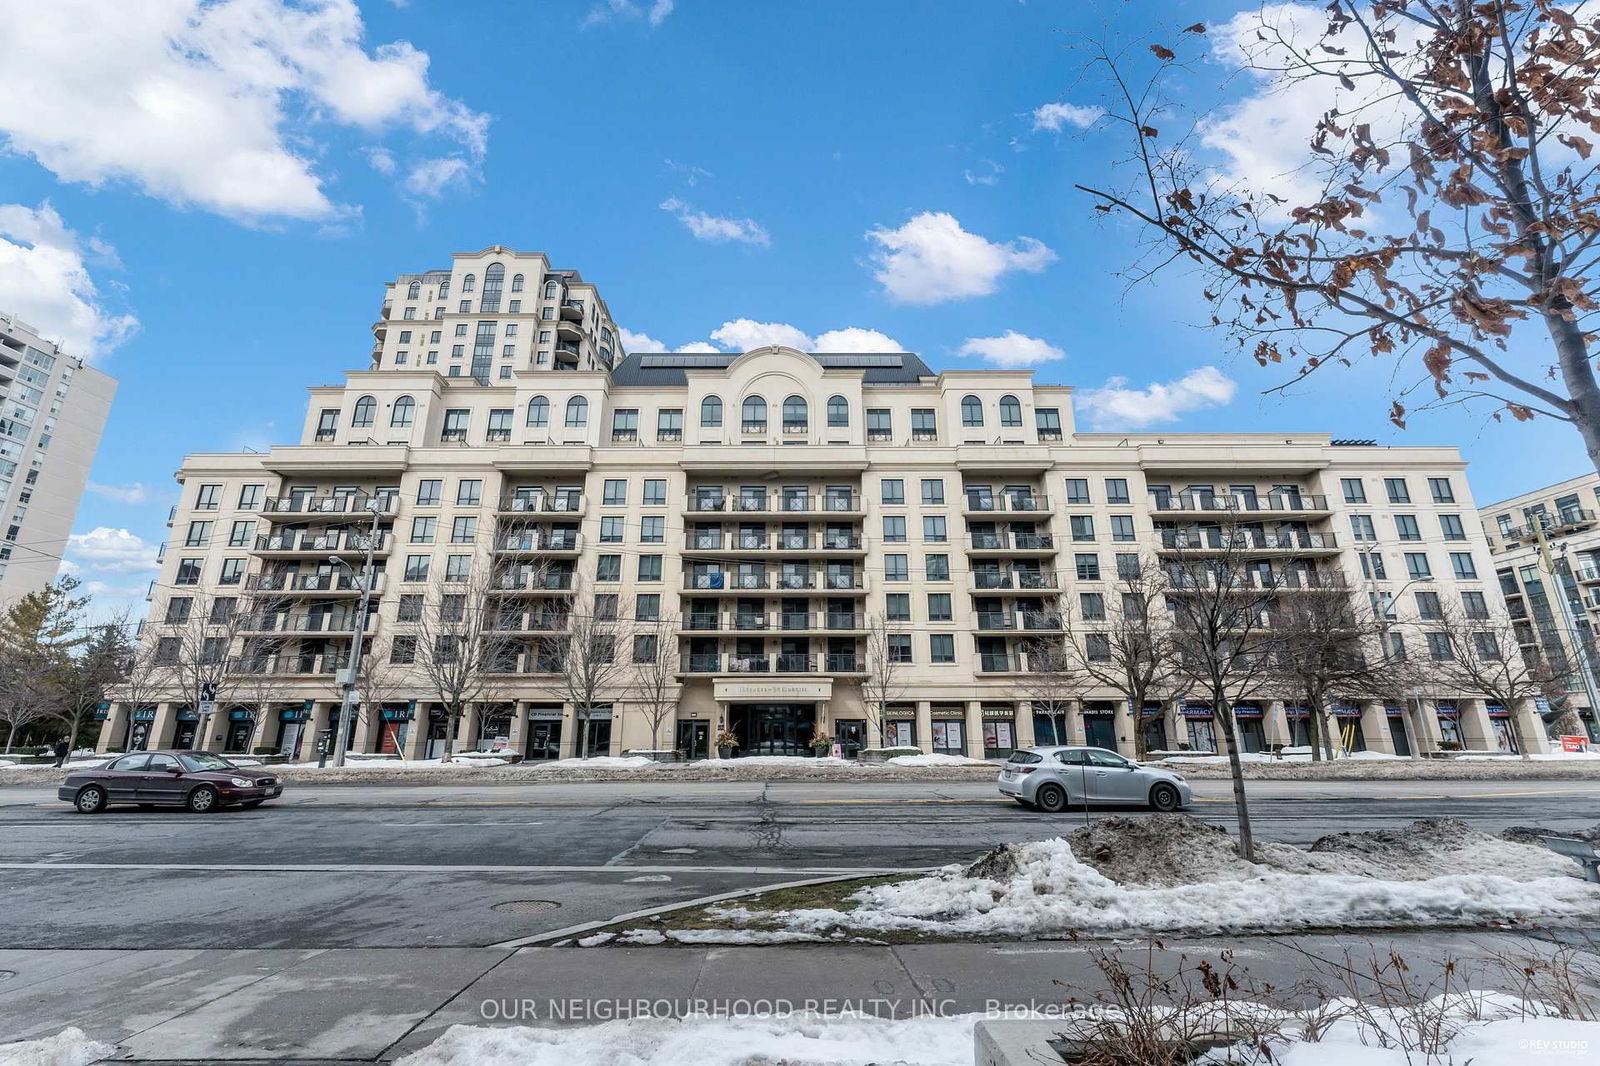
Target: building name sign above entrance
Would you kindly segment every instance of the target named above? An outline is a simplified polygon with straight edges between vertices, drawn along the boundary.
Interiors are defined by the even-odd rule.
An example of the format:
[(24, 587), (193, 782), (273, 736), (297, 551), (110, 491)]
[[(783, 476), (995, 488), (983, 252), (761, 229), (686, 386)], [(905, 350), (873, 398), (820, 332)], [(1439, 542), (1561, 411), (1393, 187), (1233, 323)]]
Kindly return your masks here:
[(746, 700), (831, 700), (832, 680), (810, 681), (727, 681), (719, 679), (714, 681), (714, 699), (720, 702)]

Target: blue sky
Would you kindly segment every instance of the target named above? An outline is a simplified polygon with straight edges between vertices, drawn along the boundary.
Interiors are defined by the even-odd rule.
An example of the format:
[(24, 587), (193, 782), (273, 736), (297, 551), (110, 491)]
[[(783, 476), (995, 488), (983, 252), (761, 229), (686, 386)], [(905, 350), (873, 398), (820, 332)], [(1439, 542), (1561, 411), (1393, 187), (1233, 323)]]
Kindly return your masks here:
[[(1133, 41), (1197, 21), (1225, 24), (1242, 5), (988, 0), (830, 0), (784, 5), (705, 0), (449, 3), (444, 0), (150, 0), (136, 4), (0, 0), (0, 19), (38, 46), (0, 89), (0, 304), (91, 355), (122, 383), (68, 556), (110, 596), (142, 591), (184, 454), (289, 442), (301, 423), (305, 388), (366, 365), (383, 282), (398, 273), (449, 265), (449, 252), (498, 244), (544, 252), (599, 284), (621, 326), (672, 347), (799, 334), (876, 330), (942, 368), (1034, 359), (1039, 379), (1093, 389), (1126, 378), (1100, 397), (1105, 427), (1328, 432), (1398, 444), (1456, 443), (1468, 456), (1480, 502), (1583, 471), (1577, 435), (1552, 422), (1505, 426), (1468, 411), (1415, 418), (1405, 433), (1386, 422), (1388, 366), (1329, 372), (1289, 397), (1260, 395), (1278, 381), (1206, 330), (1194, 283), (1178, 275), (1129, 291), (1115, 272), (1134, 261), (1134, 233), (1096, 218), (1074, 181), (1104, 181), (1121, 144), (1102, 127), (1077, 128), (1101, 96), (1075, 44), (1105, 31)], [(1220, 63), (1201, 63), (1186, 90), (1197, 111), (1223, 110), (1253, 90)], [(1297, 124), (1262, 135), (1299, 140)]]

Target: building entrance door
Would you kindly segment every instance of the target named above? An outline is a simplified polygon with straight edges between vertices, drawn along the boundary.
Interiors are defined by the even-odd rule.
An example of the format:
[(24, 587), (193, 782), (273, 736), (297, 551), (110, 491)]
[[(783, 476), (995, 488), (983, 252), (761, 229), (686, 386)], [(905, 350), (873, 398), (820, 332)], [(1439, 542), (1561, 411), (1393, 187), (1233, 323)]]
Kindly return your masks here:
[(860, 749), (866, 745), (867, 731), (867, 724), (865, 720), (857, 719), (840, 719), (835, 721), (834, 739), (840, 745), (842, 757), (852, 759), (856, 757)]
[(227, 734), (225, 750), (231, 752), (244, 752), (252, 734), (254, 723), (250, 720), (230, 721)]
[(813, 754), (808, 742), (813, 735), (815, 715), (814, 704), (735, 704), (730, 707), (729, 716), (731, 730), (739, 740), (738, 756), (763, 755), (809, 756)]
[(560, 751), (562, 723), (558, 720), (530, 720), (528, 724), (527, 742), (524, 758), (531, 761), (560, 759)]
[(1084, 715), (1086, 742), (1088, 746), (1102, 748), (1113, 752), (1117, 751), (1114, 716), (1109, 715)]
[(686, 760), (702, 760), (709, 757), (709, 722), (690, 720), (677, 722), (675, 747)]

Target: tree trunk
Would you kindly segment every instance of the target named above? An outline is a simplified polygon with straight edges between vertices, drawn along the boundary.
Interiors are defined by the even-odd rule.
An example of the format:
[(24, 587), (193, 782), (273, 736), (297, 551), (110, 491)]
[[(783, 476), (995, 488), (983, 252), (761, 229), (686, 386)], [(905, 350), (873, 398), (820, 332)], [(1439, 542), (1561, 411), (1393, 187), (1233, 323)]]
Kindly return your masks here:
[(449, 763), (452, 759), (456, 736), (459, 729), (459, 725), (462, 715), (462, 708), (452, 706), (450, 710), (449, 720), (450, 724), (441, 754), (441, 763)]
[(1322, 752), (1324, 748), (1322, 719), (1314, 697), (1309, 697), (1307, 709), (1309, 713), (1309, 739), (1311, 743), (1311, 758), (1313, 762), (1322, 762)]
[(1223, 724), (1239, 832), (1239, 855), (1246, 861), (1254, 863), (1255, 857), (1252, 831), (1232, 708), (1221, 691), (1213, 689), (1214, 714), (1220, 714)]

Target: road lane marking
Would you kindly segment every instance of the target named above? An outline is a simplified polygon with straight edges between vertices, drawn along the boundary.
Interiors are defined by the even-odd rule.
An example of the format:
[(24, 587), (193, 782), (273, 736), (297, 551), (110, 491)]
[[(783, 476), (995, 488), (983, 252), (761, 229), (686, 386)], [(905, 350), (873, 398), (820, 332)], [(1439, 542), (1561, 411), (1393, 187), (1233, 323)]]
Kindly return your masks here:
[(441, 821), (439, 822), (385, 822), (377, 824), (384, 827), (457, 827), (455, 828), (486, 826), (535, 826), (545, 824), (541, 821), (506, 821), (484, 822), (459, 822)]

